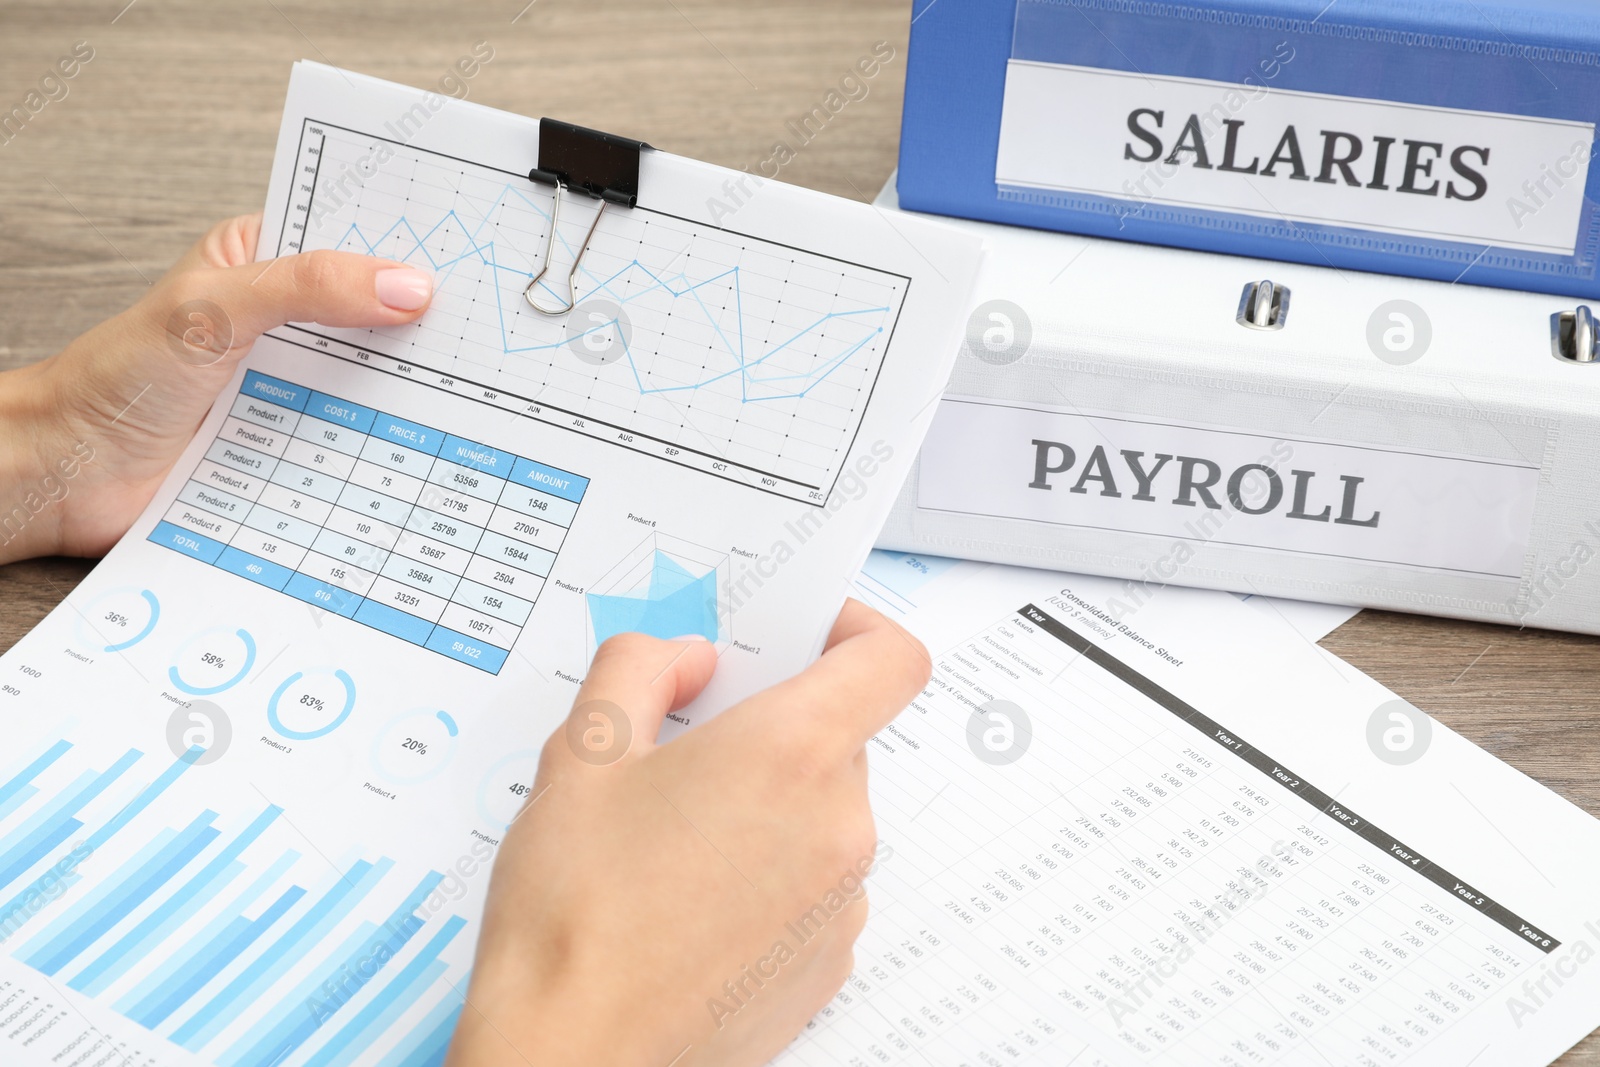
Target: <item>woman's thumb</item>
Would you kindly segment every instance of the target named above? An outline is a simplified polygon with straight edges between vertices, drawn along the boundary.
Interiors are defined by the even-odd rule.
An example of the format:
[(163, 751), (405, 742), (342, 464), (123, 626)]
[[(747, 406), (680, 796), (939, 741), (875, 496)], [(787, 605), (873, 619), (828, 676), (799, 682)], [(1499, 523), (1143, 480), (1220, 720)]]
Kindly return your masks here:
[(165, 325), (175, 344), (192, 353), (194, 363), (219, 362), (224, 355), (241, 356), (262, 333), (289, 322), (313, 322), (328, 326), (367, 326), (396, 325), (415, 321), (426, 309), (433, 294), (433, 279), (428, 273), (400, 263), (353, 253), (319, 250), (234, 267), (191, 270), (172, 279), (172, 299)]

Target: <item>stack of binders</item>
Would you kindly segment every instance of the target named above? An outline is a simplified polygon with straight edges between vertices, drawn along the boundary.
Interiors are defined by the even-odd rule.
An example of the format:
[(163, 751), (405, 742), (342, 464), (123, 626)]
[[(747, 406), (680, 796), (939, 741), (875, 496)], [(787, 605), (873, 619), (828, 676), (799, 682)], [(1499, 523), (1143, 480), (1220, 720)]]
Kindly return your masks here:
[(1181, 5), (1140, 0), (917, 0), (913, 18), (897, 207), (976, 220), (989, 246), (962, 355), (920, 458), (879, 544), (884, 547), (1121, 576), (1130, 611), (1163, 584), (1181, 584), (1600, 634), (1600, 344), (1587, 300), (1600, 296), (1600, 177), (1591, 166), (1600, 111), (1600, 11), (1568, 0), (1505, 4), (1361, 0), (1229, 0)]

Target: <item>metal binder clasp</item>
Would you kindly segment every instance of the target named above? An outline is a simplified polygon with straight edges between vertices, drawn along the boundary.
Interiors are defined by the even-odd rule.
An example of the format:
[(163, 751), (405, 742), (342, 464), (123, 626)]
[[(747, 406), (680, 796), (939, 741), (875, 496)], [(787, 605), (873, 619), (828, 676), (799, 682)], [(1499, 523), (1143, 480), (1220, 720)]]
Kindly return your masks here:
[[(555, 316), (570, 312), (577, 301), (576, 282), (583, 260), (608, 205), (615, 204), (631, 208), (637, 203), (641, 152), (651, 147), (643, 141), (632, 140), (543, 117), (540, 122), (539, 165), (529, 170), (529, 180), (556, 187), (543, 264), (526, 285), (524, 295), (529, 305), (540, 314)], [(563, 197), (571, 189), (600, 201), (600, 205), (580, 247), (575, 254), (572, 268), (568, 275), (568, 297), (560, 307), (545, 307), (535, 299), (534, 290), (550, 268)]]
[(1559, 312), (1551, 316), (1552, 354), (1559, 360), (1565, 363), (1594, 364), (1600, 355), (1597, 351), (1596, 323), (1589, 305), (1580, 305), (1573, 311)]
[(1290, 303), (1290, 291), (1287, 286), (1277, 285), (1269, 280), (1264, 279), (1258, 282), (1247, 283), (1243, 290), (1236, 319), (1239, 324), (1257, 330), (1281, 330), (1286, 322)]
[(572, 268), (568, 275), (568, 298), (561, 307), (551, 308), (543, 306), (535, 299), (534, 290), (548, 270), (552, 261), (556, 231), (559, 220), (562, 197), (566, 189), (565, 182), (557, 181), (543, 264), (530, 280), (524, 291), (524, 295), (529, 305), (542, 314), (552, 316), (564, 314), (574, 307), (576, 300), (576, 280), (585, 254), (606, 207), (607, 202), (602, 200), (599, 208), (574, 259)]

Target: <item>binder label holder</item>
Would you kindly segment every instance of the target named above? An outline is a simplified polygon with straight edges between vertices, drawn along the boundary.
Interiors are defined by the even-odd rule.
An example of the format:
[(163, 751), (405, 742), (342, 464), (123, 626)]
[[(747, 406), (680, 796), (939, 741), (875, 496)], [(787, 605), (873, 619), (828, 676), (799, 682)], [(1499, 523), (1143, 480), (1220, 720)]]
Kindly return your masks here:
[(1368, 0), (971, 0), (955, 5), (914, 0), (900, 158), (899, 201), (910, 210), (1266, 259), (1600, 299), (1600, 168), (1593, 165), (1600, 114), (1600, 10), (1568, 0), (1485, 0), (1480, 4)]

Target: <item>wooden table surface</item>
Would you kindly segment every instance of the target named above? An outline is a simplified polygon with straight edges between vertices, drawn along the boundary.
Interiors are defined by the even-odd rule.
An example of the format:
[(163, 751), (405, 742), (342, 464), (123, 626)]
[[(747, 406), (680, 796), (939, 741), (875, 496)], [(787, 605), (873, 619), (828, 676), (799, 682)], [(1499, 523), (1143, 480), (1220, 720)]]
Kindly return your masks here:
[[(853, 101), (783, 168), (782, 179), (848, 197), (869, 200), (894, 169), (909, 17), (907, 3), (859, 0), (497, 0), (475, 3), (399, 0), (357, 5), (304, 0), (146, 0), (93, 2), (0, 0), (0, 112), (18, 104), (51, 63), (82, 39), (95, 51), (63, 99), (49, 103), (0, 153), (0, 369), (36, 360), (134, 299), (214, 219), (260, 208), (290, 63), (308, 57), (414, 85), (435, 85), (454, 61), (485, 40), (495, 55), (470, 85), (472, 100), (632, 135), (665, 149), (733, 167), (757, 167), (778, 140), (793, 141), (784, 124), (805, 114), (880, 40), (896, 52), (861, 100)], [(1324, 646), (1587, 811), (1600, 814), (1600, 639), (1366, 611), (1325, 640)], [(0, 568), (0, 650), (8, 648), (86, 575), (90, 562), (47, 559)], [(1560, 1060), (1563, 1067), (1600, 1067), (1600, 1033)]]

